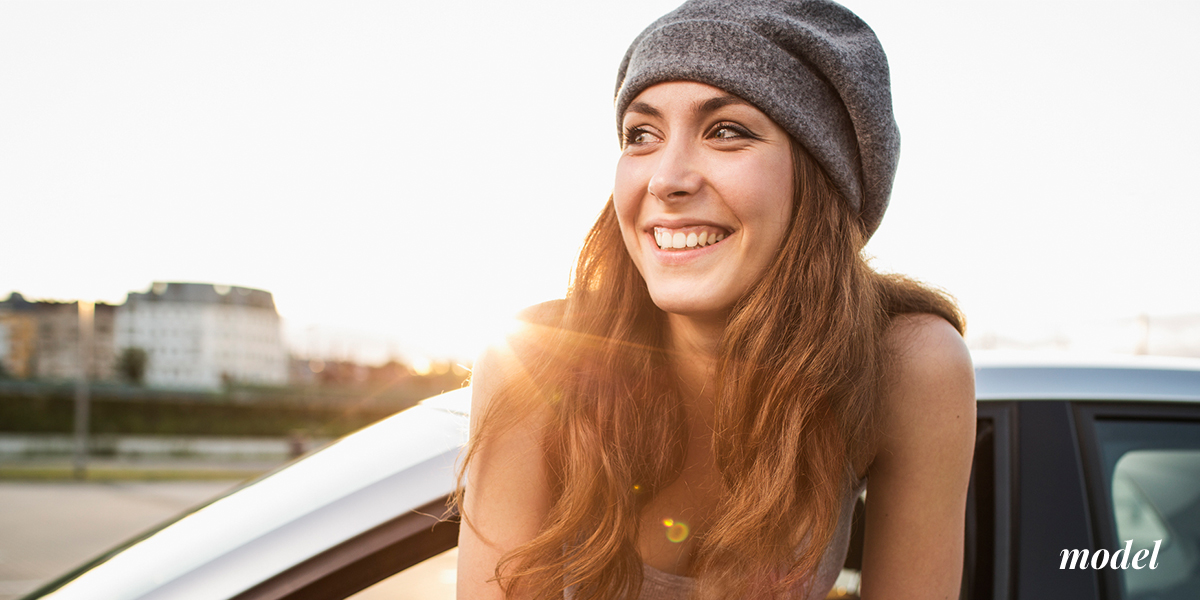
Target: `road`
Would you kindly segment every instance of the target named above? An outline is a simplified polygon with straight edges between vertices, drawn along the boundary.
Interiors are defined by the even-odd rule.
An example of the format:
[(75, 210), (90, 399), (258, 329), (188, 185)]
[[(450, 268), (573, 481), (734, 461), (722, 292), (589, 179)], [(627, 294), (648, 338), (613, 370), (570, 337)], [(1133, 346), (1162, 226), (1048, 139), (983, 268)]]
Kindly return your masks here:
[(0, 600), (14, 600), (115, 545), (189, 508), (221, 494), (239, 482), (219, 481), (78, 483), (72, 482), (0, 482)]

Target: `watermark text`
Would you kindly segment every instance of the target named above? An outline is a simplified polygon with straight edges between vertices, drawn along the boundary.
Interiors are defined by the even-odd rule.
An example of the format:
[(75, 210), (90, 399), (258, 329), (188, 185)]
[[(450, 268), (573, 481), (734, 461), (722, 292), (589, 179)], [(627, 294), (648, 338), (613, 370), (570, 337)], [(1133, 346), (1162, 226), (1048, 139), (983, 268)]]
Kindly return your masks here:
[[(1107, 568), (1114, 569), (1138, 569), (1147, 568), (1154, 569), (1158, 566), (1157, 559), (1162, 539), (1154, 541), (1153, 551), (1144, 548), (1133, 553), (1132, 548), (1133, 540), (1124, 541), (1125, 547), (1111, 553), (1105, 549), (1099, 549), (1091, 552), (1089, 561), (1089, 550), (1061, 550), (1062, 560), (1059, 569), (1093, 569), (1097, 570)], [(1148, 559), (1148, 563), (1143, 564)]]

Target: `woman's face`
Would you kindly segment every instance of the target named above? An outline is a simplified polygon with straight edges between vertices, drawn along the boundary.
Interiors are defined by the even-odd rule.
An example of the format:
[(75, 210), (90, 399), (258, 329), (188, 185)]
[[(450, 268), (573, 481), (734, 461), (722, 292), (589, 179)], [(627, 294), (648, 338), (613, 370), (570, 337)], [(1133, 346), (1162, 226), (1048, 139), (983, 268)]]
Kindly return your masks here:
[(624, 146), (616, 172), (614, 201), (626, 249), (646, 282), (655, 305), (666, 312), (699, 317), (722, 317), (765, 271), (779, 250), (791, 215), (793, 192), (793, 172), (789, 136), (760, 110), (721, 89), (695, 82), (668, 82), (649, 87), (634, 99), (623, 118)]

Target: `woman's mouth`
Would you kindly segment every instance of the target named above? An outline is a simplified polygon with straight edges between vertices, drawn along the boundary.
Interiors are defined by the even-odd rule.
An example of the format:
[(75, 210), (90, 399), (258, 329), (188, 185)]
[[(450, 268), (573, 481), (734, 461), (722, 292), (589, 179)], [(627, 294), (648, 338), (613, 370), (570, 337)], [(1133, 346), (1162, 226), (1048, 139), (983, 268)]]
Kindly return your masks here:
[(723, 228), (708, 226), (690, 226), (678, 228), (654, 227), (654, 235), (658, 247), (663, 250), (684, 250), (712, 245), (722, 241), (728, 234)]

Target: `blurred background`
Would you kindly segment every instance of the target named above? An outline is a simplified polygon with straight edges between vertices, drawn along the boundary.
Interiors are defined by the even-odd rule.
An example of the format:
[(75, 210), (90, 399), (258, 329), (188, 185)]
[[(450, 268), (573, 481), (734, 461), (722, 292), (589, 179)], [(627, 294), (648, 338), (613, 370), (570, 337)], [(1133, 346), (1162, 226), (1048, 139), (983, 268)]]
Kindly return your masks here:
[[(0, 1), (0, 384), (0, 600), (20, 593), (166, 516), (429, 395), (463, 385), (473, 357), (523, 307), (563, 295), (579, 244), (610, 192), (618, 147), (612, 105), (616, 66), (633, 36), (678, 2), (653, 0), (562, 3), (162, 0)], [(967, 316), (971, 348), (1200, 356), (1199, 206), (1193, 175), (1200, 160), (1200, 5), (1184, 2), (903, 2), (846, 1), (878, 34), (889, 56), (904, 149), (889, 212), (867, 249), (879, 269), (912, 275), (955, 294)], [(73, 458), (76, 382), (86, 372), (89, 411), (85, 469)], [(60, 529), (80, 531), (67, 515), (105, 530), (87, 539), (50, 543)]]

